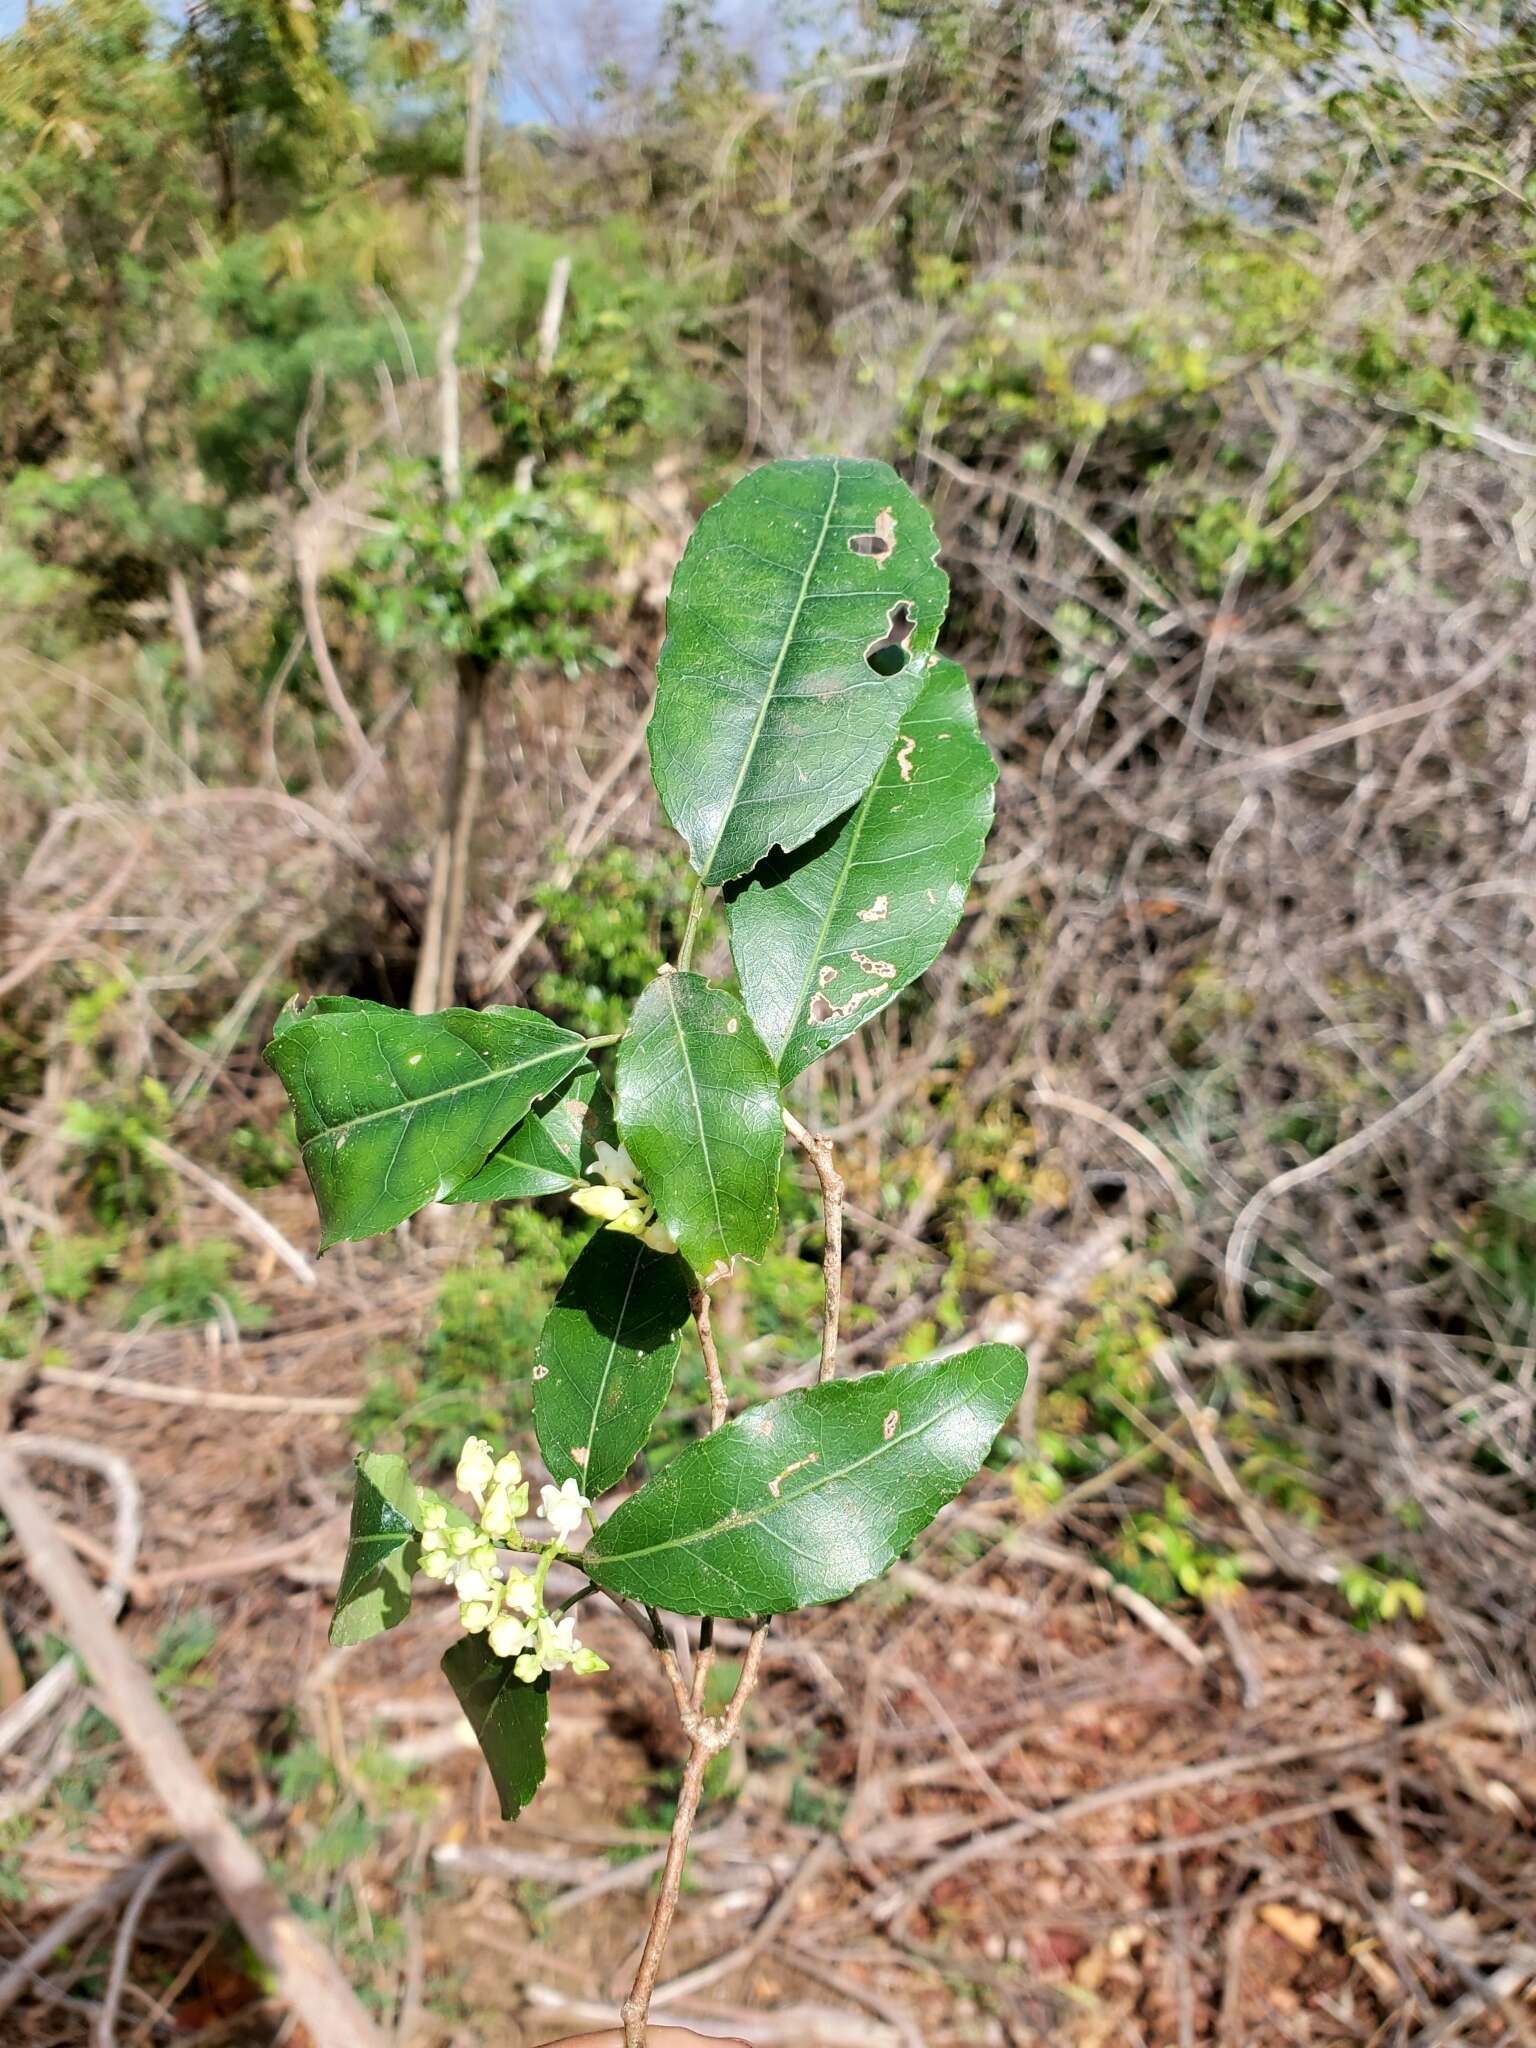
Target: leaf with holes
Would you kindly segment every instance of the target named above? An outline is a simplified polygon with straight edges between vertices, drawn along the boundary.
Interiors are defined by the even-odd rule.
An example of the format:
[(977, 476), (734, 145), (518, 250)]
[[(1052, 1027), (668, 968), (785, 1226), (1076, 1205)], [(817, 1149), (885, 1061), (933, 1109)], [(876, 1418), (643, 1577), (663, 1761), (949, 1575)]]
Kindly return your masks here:
[(356, 999), (323, 998), (281, 1017), (265, 1054), (293, 1104), (300, 1149), (323, 1221), (321, 1248), (378, 1234), (448, 1194), (475, 1172), (536, 1100), (558, 1086), (585, 1058), (584, 1040), (529, 1011), (513, 1008), (451, 1009), (423, 1017)]
[(736, 1258), (759, 1259), (766, 1248), (777, 1216), (777, 1180), (783, 1145), (783, 1125), (775, 1066), (739, 1000), (692, 973), (665, 971), (641, 995), (618, 1053), (616, 1110), (620, 1133), (666, 1228), (706, 1286), (733, 1269)]
[(420, 1497), (403, 1458), (388, 1454), (363, 1454), (357, 1462), (349, 1538), (329, 1638), (337, 1646), (352, 1646), (398, 1625), (410, 1613), (411, 1578), (419, 1563)]
[(517, 1678), (511, 1660), (494, 1655), (483, 1635), (467, 1635), (451, 1647), (440, 1661), (485, 1756), (498, 1793), (502, 1820), (513, 1820), (533, 1797), (545, 1775), (549, 1680), (546, 1675), (531, 1684)]
[(978, 1470), (1026, 1384), (1027, 1360), (1014, 1346), (987, 1345), (955, 1357), (800, 1390), (748, 1411), (684, 1452), (605, 1521), (581, 1555), (582, 1569), (606, 1590), (680, 1613), (738, 1617), (767, 1615), (836, 1600), (883, 1572)]
[(656, 1252), (632, 1235), (602, 1228), (591, 1237), (566, 1276), (541, 1330), (534, 1373), (534, 1419), (539, 1445), (555, 1481), (575, 1477), (583, 1493), (593, 1498), (620, 1480), (643, 1447), (673, 1381), (683, 1326), (691, 1315), (687, 1268), (677, 1255)]
[(878, 771), (923, 680), (947, 604), (948, 578), (936, 565), (937, 541), (927, 512), (888, 465), (868, 460), (777, 461), (751, 472), (701, 518), (672, 582), (649, 741), (655, 783), (666, 815), (687, 842), (691, 860), (705, 883), (718, 884), (748, 872), (775, 846), (794, 849), (859, 800)]
[(611, 1102), (595, 1068), (584, 1065), (547, 1099), (539, 1103), (489, 1156), (483, 1167), (444, 1198), (449, 1204), (529, 1198), (565, 1192), (582, 1182), (595, 1157), (596, 1142), (616, 1143)]
[(855, 808), (793, 854), (771, 853), (750, 875), (726, 891), (731, 937), (746, 1006), (786, 1082), (859, 1028), (937, 960), (959, 918), (992, 821), (996, 766), (981, 735), (967, 678), (956, 662), (938, 660), (872, 787)]

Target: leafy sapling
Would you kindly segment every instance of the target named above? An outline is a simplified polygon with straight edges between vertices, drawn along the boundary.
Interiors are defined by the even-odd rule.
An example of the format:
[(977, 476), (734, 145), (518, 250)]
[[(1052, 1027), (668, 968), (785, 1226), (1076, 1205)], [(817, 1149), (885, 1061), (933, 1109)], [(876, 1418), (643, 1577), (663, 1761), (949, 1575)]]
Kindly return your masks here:
[[(671, 1688), (689, 1750), (654, 1918), (622, 2017), (627, 2048), (641, 2048), (708, 1762), (734, 1738), (757, 1680), (770, 1617), (842, 1598), (885, 1571), (977, 1471), (1025, 1386), (1026, 1359), (1006, 1344), (838, 1381), (842, 1192), (831, 1143), (784, 1106), (784, 1086), (885, 1007), (933, 963), (959, 920), (991, 821), (995, 773), (963, 671), (935, 652), (948, 592), (928, 514), (884, 463), (821, 459), (775, 462), (752, 472), (702, 518), (674, 579), (649, 739), (655, 786), (698, 877), (680, 955), (642, 993), (622, 1034), (586, 1039), (526, 1010), (497, 1006), (414, 1015), (348, 997), (321, 997), (283, 1013), (266, 1054), (288, 1091), (326, 1245), (379, 1234), (431, 1203), (565, 1195), (597, 1224), (557, 1293), (530, 1362), (535, 1436), (545, 1470), (536, 1513), (518, 1451), (468, 1440), (455, 1476), (468, 1510), (416, 1483), (399, 1456), (362, 1455), (332, 1640), (356, 1644), (406, 1618), (418, 1572), (454, 1590), (464, 1631), (442, 1663), (480, 1742), (509, 1820), (542, 1782), (552, 1682), (607, 1669), (577, 1635), (577, 1604), (600, 1592), (648, 1637)], [(772, 1244), (785, 1135), (809, 1155), (824, 1205), (824, 1296), (819, 1365), (811, 1385), (731, 1415), (710, 1316), (714, 1291)], [(690, 1320), (709, 1379), (706, 1431), (664, 1469), (617, 1499), (665, 1404)], [(692, 970), (693, 943), (711, 890), (722, 890), (739, 994)], [(721, 1713), (706, 1709), (716, 1619), (751, 1623), (736, 1692)], [(684, 1675), (663, 1619), (699, 1617), (691, 1672)], [(593, 1056), (614, 1048), (607, 1078)]]

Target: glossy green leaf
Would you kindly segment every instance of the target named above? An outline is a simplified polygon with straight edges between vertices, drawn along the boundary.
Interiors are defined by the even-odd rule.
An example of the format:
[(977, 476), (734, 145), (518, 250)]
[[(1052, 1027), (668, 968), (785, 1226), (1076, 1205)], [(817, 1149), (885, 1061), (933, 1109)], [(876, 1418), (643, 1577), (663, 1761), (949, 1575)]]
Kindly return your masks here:
[(582, 1566), (599, 1586), (675, 1612), (740, 1617), (779, 1613), (840, 1598), (886, 1569), (978, 1469), (1021, 1393), (1028, 1373), (1024, 1354), (1009, 1345), (988, 1345), (948, 1359), (800, 1390), (749, 1411), (691, 1447), (631, 1497), (600, 1527), (582, 1555)]
[(420, 1499), (403, 1457), (389, 1454), (363, 1454), (357, 1462), (349, 1537), (329, 1640), (338, 1647), (358, 1644), (404, 1621), (411, 1605), (411, 1579), (419, 1561)]
[(671, 1386), (680, 1345), (679, 1333), (691, 1314), (687, 1270), (679, 1256), (655, 1252), (633, 1236), (604, 1227), (590, 1238), (565, 1278), (542, 1328), (534, 1371), (534, 1420), (541, 1451), (556, 1482), (573, 1476), (587, 1496), (596, 1497), (623, 1476), (643, 1446)]
[(939, 659), (909, 713), (874, 785), (854, 809), (793, 854), (773, 853), (728, 892), (728, 917), (744, 1002), (786, 1081), (876, 1014), (935, 961), (957, 924), (991, 824), (996, 766), (981, 736), (969, 684), (959, 664)]
[(518, 1124), (487, 1159), (483, 1167), (444, 1198), (450, 1204), (518, 1199), (562, 1193), (582, 1182), (594, 1158), (596, 1141), (616, 1143), (611, 1101), (595, 1068), (583, 1066)]
[(739, 1000), (692, 973), (664, 971), (639, 998), (617, 1058), (616, 1112), (621, 1136), (668, 1231), (706, 1285), (732, 1269), (736, 1258), (759, 1259), (766, 1248), (776, 1220), (778, 1171), (783, 1147), (782, 1115), (775, 1066)]
[(547, 1675), (530, 1684), (516, 1677), (512, 1660), (494, 1655), (483, 1635), (465, 1635), (446, 1652), (441, 1663), (486, 1758), (499, 1797), (502, 1820), (513, 1820), (533, 1797), (545, 1775), (549, 1680)]
[[(937, 544), (930, 517), (889, 466), (870, 460), (778, 461), (751, 472), (701, 518), (672, 582), (649, 741), (654, 778), (662, 804), (703, 880), (714, 885), (744, 874), (775, 846), (794, 849), (851, 806), (869, 787), (920, 687), (947, 606), (948, 580), (936, 564)], [(906, 619), (910, 607), (911, 629), (904, 658), (891, 646), (874, 655)]]
[(538, 1098), (556, 1086), (585, 1059), (583, 1039), (530, 1012), (516, 1008), (451, 1009), (424, 1017), (353, 999), (323, 998), (281, 1019), (265, 1055), (281, 1079), (294, 1108), (301, 1153), (321, 1214), (321, 1248), (378, 1234), (447, 1195), (475, 1171)]

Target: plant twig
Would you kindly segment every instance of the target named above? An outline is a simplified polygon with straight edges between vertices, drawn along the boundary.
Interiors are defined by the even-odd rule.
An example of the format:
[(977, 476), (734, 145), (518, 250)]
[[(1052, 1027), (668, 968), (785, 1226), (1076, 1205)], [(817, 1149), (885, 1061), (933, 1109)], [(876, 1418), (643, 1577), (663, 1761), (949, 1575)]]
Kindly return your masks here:
[(810, 1157), (821, 1188), (824, 1218), (824, 1309), (818, 1383), (826, 1383), (834, 1376), (838, 1343), (842, 1280), (842, 1226), (845, 1186), (834, 1164), (832, 1139), (824, 1135), (813, 1133), (786, 1108), (782, 1114), (788, 1132)]
[(710, 1431), (718, 1429), (727, 1418), (728, 1400), (712, 1328), (710, 1296), (702, 1287), (693, 1295), (692, 1306), (708, 1381), (710, 1408)]
[[(656, 1650), (672, 1692), (689, 1748), (656, 1903), (632, 1986), (621, 2009), (624, 2048), (646, 2048), (648, 2013), (676, 1911), (689, 1844), (709, 1763), (736, 1738), (747, 1703), (759, 1680), (769, 1623), (756, 1624), (748, 1640), (737, 1685), (722, 1714), (706, 1712), (706, 1690), (715, 1655), (713, 1617), (702, 1617), (691, 1679), (685, 1681), (677, 1655), (668, 1643), (658, 1614), (649, 1610)], [(709, 1383), (711, 1434), (726, 1421), (728, 1402), (711, 1323), (709, 1294), (701, 1288), (693, 1297), (692, 1305)]]
[(223, 1180), (161, 1139), (146, 1139), (145, 1147), (155, 1159), (203, 1190), (235, 1217), (247, 1236), (277, 1257), (304, 1286), (314, 1288), (319, 1278), (312, 1264), (269, 1219)]
[(186, 1843), (178, 1841), (160, 1850), (145, 1865), (125, 1908), (117, 1933), (107, 1983), (93, 2029), (93, 2048), (117, 2048), (117, 2016), (126, 1982), (136, 1933), (146, 1907), (161, 1882), (191, 1854)]
[(299, 1920), (268, 1877), (259, 1855), (238, 1831), (155, 1692), (152, 1682), (102, 1613), (97, 1592), (70, 1553), (48, 1511), (9, 1444), (0, 1444), (0, 1505), (24, 1553), (29, 1570), (53, 1603), (64, 1634), (89, 1669), (104, 1712), (118, 1727), (180, 1835), (196, 1855), (247, 1939), (274, 1976), (278, 1992), (316, 2041), (328, 2048), (382, 2048), (381, 2037), (332, 1957)]

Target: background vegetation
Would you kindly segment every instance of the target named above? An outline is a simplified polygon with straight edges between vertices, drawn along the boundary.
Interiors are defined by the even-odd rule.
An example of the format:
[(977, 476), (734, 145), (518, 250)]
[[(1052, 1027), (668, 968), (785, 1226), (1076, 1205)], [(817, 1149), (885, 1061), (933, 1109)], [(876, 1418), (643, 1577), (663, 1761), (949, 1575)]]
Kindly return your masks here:
[[(714, 1787), (675, 2008), (766, 2042), (1437, 2042), (1536, 2038), (1529, 1739), (1536, 1601), (1536, 1167), (1532, 1166), (1536, 644), (1536, 28), (1520, 7), (868, 0), (743, 39), (690, 1), (623, 27), (646, 60), (623, 72), (594, 6), (583, 105), (558, 123), (530, 120), (548, 23), (507, 20), (483, 147), (482, 254), (456, 337), (461, 473), (445, 468), (438, 363), (463, 264), (467, 25), (456, 2), (59, 0), (0, 40), (0, 741), (7, 904), (0, 930), (0, 1350), (14, 1427), (108, 1452), (103, 1472), (38, 1462), (87, 1559), (111, 1549), (111, 1490), (143, 1503), (125, 1626), (224, 1793), (405, 2044), (538, 2042), (622, 1979), (674, 1764), (638, 1663), (553, 1758), (564, 1806), (506, 1838), (471, 1798), (472, 1764), (435, 1710), (436, 1621), (339, 1660), (321, 1647), (351, 1440), (406, 1446), (418, 1460), (527, 1422), (532, 1337), (579, 1235), (561, 1203), (512, 1207), (309, 1262), (313, 1216), (261, 1041), (295, 988), (411, 1001), (428, 950), (443, 999), (528, 1001), (587, 1032), (607, 1032), (679, 938), (687, 888), (650, 802), (640, 739), (669, 573), (696, 510), (758, 457), (829, 449), (890, 458), (934, 506), (955, 591), (947, 649), (968, 664), (1002, 768), (998, 826), (958, 943), (925, 985), (801, 1085), (849, 1180), (851, 1334), (868, 1367), (982, 1331), (1028, 1338), (1037, 1376), (979, 1498), (947, 1515), (890, 1591), (785, 1630), (749, 1735), (753, 1772)], [(13, 1545), (0, 1663), (0, 1995), (36, 2043), (97, 2040), (114, 1934), (105, 1910), (37, 1985), (4, 1976), (26, 1938), (156, 1836), (154, 1802), (77, 1687), (34, 1726), (4, 1718), (61, 1650)], [(196, 1872), (182, 1871), (132, 1934), (119, 2041), (268, 2042), (278, 2021)], [(814, 1353), (817, 1207), (796, 1182), (789, 1249), (749, 1275), (725, 1335), (736, 1396), (790, 1382)], [(434, 891), (456, 820), (467, 852), (458, 929)], [(689, 1440), (702, 1374), (685, 1356), (669, 1447)]]

